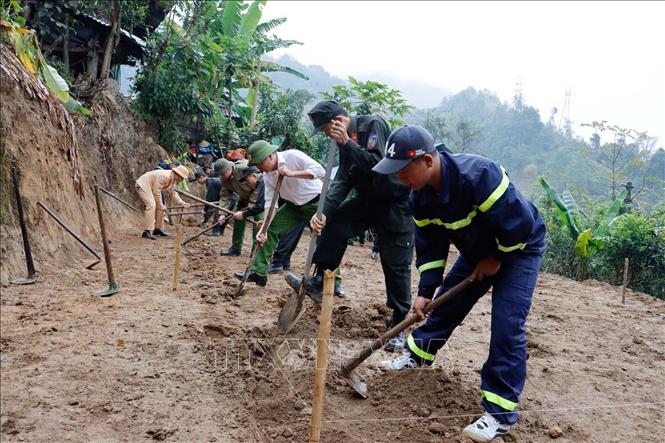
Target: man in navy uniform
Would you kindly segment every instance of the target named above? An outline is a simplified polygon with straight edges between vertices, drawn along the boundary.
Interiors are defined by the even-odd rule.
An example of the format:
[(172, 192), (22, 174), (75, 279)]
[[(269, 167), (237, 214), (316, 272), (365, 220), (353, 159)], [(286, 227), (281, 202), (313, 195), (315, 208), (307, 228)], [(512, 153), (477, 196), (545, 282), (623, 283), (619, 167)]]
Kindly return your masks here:
[[(412, 189), (409, 201), (413, 211), (416, 228), (416, 264), (420, 273), (418, 296), (412, 310), (424, 320), (422, 308), (432, 299), (437, 288), (440, 294), (470, 276), (474, 283), (452, 300), (430, 313), (425, 323), (407, 337), (407, 353), (387, 363), (388, 369), (399, 370), (433, 364), (436, 354), (480, 298), (492, 287), (491, 334), (489, 356), (481, 371), (481, 387), (484, 415), (464, 429), (464, 434), (477, 442), (488, 442), (506, 433), (518, 419), (517, 406), (526, 379), (526, 333), (525, 324), (545, 247), (546, 228), (536, 207), (517, 190), (502, 167), (487, 158), (471, 154), (452, 154), (435, 148), (432, 136), (423, 127), (405, 126), (394, 131), (387, 140), (385, 158), (372, 169), (380, 174), (397, 174), (400, 181)], [(444, 269), (451, 242), (458, 248), (460, 255), (444, 279)]]

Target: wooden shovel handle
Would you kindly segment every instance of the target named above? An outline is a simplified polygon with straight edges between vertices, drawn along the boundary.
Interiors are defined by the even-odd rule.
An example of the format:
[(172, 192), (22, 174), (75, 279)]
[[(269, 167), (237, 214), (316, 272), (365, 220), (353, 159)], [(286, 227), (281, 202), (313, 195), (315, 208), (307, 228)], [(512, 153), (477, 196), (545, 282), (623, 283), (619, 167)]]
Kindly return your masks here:
[[(386, 341), (396, 336), (418, 321), (419, 317), (415, 314), (410, 314), (401, 322), (386, 332), (364, 349), (355, 357), (349, 359), (344, 362), (342, 367), (344, 372), (348, 373), (355, 369), (358, 365), (368, 358), (374, 351), (381, 348)], [(423, 309), (423, 313), (425, 314), (452, 300), (456, 296), (467, 288), (472, 282), (468, 277), (455, 286), (428, 303)]]

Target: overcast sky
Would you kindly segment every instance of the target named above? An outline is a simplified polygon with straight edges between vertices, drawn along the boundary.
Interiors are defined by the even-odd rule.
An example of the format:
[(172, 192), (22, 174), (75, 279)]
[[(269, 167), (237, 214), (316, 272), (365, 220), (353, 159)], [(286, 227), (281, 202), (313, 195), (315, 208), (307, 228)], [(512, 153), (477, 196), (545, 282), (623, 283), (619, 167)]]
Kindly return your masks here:
[[(263, 20), (283, 16), (289, 19), (275, 31), (279, 37), (300, 40), (305, 44), (272, 54), (290, 54), (302, 63), (321, 65), (332, 74), (344, 78), (349, 74), (365, 80), (378, 73), (413, 82), (440, 87), (455, 93), (469, 86), (493, 91), (503, 100), (511, 100), (519, 80), (527, 103), (539, 109), (542, 119), (547, 120), (553, 107), (562, 111), (566, 89), (571, 89), (570, 117), (576, 124), (603, 119), (618, 125), (643, 131), (659, 138), (659, 147), (665, 144), (665, 3), (661, 2), (415, 2), (390, 1), (376, 2), (303, 1), (270, 0), (264, 8)], [(440, 97), (432, 97), (432, 106), (440, 101)]]

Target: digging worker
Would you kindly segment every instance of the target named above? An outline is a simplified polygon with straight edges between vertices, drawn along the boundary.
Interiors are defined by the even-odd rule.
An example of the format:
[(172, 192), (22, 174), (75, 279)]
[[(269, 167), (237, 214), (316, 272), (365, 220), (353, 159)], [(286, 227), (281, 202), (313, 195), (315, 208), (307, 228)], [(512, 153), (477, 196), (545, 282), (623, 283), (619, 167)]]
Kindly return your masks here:
[(243, 220), (246, 220), (251, 217), (255, 217), (263, 214), (265, 203), (265, 187), (261, 171), (255, 166), (249, 166), (242, 170), (240, 181), (245, 183), (252, 191), (256, 192), (257, 198), (255, 203), (250, 203), (248, 206), (241, 210), (243, 216)]
[(163, 229), (165, 207), (160, 196), (162, 192), (168, 193), (173, 203), (183, 207), (189, 207), (188, 203), (184, 202), (174, 190), (177, 183), (187, 179), (189, 175), (188, 169), (184, 165), (179, 165), (167, 170), (159, 169), (150, 171), (140, 176), (136, 181), (135, 186), (138, 194), (145, 206), (144, 219), (144, 230), (141, 237), (156, 240), (156, 236), (169, 236)]
[[(220, 200), (222, 184), (220, 177), (208, 177), (203, 170), (198, 170), (195, 174), (196, 181), (201, 184), (206, 186), (206, 191), (205, 200), (209, 202), (217, 204)], [(209, 220), (217, 221), (218, 215), (218, 210), (210, 207), (206, 207), (205, 210), (203, 222), (201, 223), (201, 227), (205, 227)], [(218, 225), (210, 231), (209, 231), (204, 235), (213, 236), (221, 236), (223, 233), (222, 227)]]
[[(315, 214), (322, 187), (321, 179), (325, 174), (324, 168), (317, 162), (302, 152), (294, 149), (278, 152), (277, 147), (262, 139), (253, 143), (248, 150), (251, 165), (256, 165), (263, 173), (263, 179), (265, 186), (265, 210), (269, 207), (280, 175), (284, 177), (279, 193), (281, 198), (286, 202), (277, 210), (272, 221), (263, 221), (270, 223), (267, 232), (256, 237), (261, 247), (257, 252), (246, 281), (253, 282), (260, 286), (266, 286), (269, 262), (280, 238), (299, 224), (310, 219)], [(243, 279), (243, 272), (237, 272), (233, 274), (239, 279)]]
[[(257, 191), (250, 188), (247, 183), (242, 180), (243, 176), (243, 172), (248, 166), (248, 161), (244, 159), (234, 162), (221, 158), (214, 163), (213, 175), (221, 177), (222, 187), (219, 206), (227, 208), (246, 208), (250, 206), (256, 206), (258, 195)], [(230, 248), (219, 252), (223, 256), (239, 256), (243, 245), (246, 225), (246, 218), (242, 209), (236, 211), (232, 217), (234, 221), (232, 240), (232, 244)], [(262, 210), (258, 213), (252, 214), (252, 218), (256, 221), (262, 220), (264, 215)], [(259, 228), (254, 224), (253, 231), (253, 239)], [(237, 204), (233, 204), (234, 193), (238, 196), (238, 200)], [(224, 219), (220, 217), (220, 222)]]
[[(474, 283), (452, 300), (430, 313), (425, 323), (413, 331), (407, 341), (408, 352), (387, 363), (388, 369), (399, 370), (433, 364), (436, 354), (479, 299), (492, 287), (491, 334), (489, 356), (481, 371), (481, 387), (484, 415), (464, 429), (464, 434), (476, 442), (487, 442), (506, 433), (518, 418), (517, 407), (526, 376), (526, 341), (525, 324), (545, 247), (546, 228), (536, 207), (520, 193), (500, 166), (487, 158), (471, 154), (452, 154), (435, 148), (432, 136), (423, 128), (416, 126), (404, 126), (393, 132), (388, 139), (385, 158), (373, 170), (382, 174), (397, 174), (400, 181), (412, 189), (410, 200), (416, 227), (416, 264), (420, 274), (418, 295), (412, 310), (423, 319), (422, 308), (432, 299), (437, 288), (441, 294), (470, 276)], [(447, 275), (443, 278), (450, 242), (456, 246), (460, 254)]]
[[(340, 264), (350, 239), (371, 227), (375, 229), (386, 286), (387, 304), (393, 311), (388, 329), (402, 321), (408, 313), (411, 305), (410, 266), (413, 255), (413, 229), (408, 202), (409, 190), (393, 176), (385, 176), (372, 171), (373, 167), (383, 158), (386, 140), (390, 132), (389, 126), (380, 115), (349, 116), (346, 110), (334, 101), (322, 101), (315, 105), (308, 114), (317, 131), (322, 131), (339, 145), (339, 169), (326, 197), (322, 220), (313, 216), (310, 223), (312, 231), (322, 234), (312, 261), (317, 266), (317, 276), (307, 284), (307, 293), (320, 299), (323, 282), (323, 270), (337, 268)], [(384, 349), (392, 351), (404, 348), (405, 336), (401, 334), (390, 341)], [(356, 192), (353, 196), (348, 196), (354, 188)]]

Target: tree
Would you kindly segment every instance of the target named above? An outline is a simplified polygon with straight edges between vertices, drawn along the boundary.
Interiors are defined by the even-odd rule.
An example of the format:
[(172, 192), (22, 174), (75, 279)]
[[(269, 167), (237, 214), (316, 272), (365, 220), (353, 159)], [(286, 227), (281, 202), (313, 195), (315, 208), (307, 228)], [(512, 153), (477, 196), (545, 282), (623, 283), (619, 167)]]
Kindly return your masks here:
[(450, 132), (445, 124), (447, 123), (446, 118), (443, 114), (436, 113), (430, 110), (426, 113), (425, 119), (422, 126), (430, 132), (434, 138), (435, 142), (444, 142), (450, 139)]
[(634, 174), (639, 173), (641, 176), (642, 186), (633, 196), (633, 200), (645, 188), (648, 176), (648, 161), (656, 140), (648, 136), (646, 132), (639, 132), (633, 129), (623, 128), (617, 125), (608, 125), (607, 121), (603, 120), (581, 125), (593, 128), (596, 134), (608, 132), (611, 138), (610, 142), (601, 145), (591, 151), (591, 158), (605, 168), (609, 176), (611, 199), (615, 200), (620, 182), (626, 177), (629, 170)]
[[(285, 47), (299, 42), (269, 36), (268, 32), (284, 22), (283, 18), (260, 23), (265, 0), (257, 0), (252, 2), (195, 0), (182, 3), (148, 41), (148, 54), (144, 67), (140, 70), (135, 86), (138, 92), (137, 107), (144, 115), (157, 118), (161, 127), (160, 141), (169, 145), (177, 145), (180, 141), (175, 127), (179, 124), (204, 125), (204, 129), (219, 138), (214, 142), (225, 144), (236, 141), (237, 125), (255, 126), (257, 119), (259, 85), (270, 80), (262, 73), (270, 71), (280, 71), (298, 75), (297, 71), (288, 69), (277, 64), (261, 60), (261, 56), (279, 47)], [(240, 95), (242, 89), (250, 89), (247, 98)]]
[(399, 90), (390, 88), (388, 85), (370, 80), (362, 82), (349, 75), (348, 80), (351, 86), (335, 85), (332, 93), (322, 93), (323, 97), (328, 100), (335, 100), (350, 113), (361, 115), (366, 115), (376, 113), (383, 114), (388, 117), (389, 124), (393, 127), (402, 125), (404, 122), (401, 118), (414, 108), (403, 98)]
[(456, 152), (465, 152), (470, 149), (472, 145), (479, 137), (482, 133), (481, 129), (475, 125), (476, 124), (469, 120), (461, 120), (456, 127), (456, 132), (454, 136), (454, 143), (453, 147)]

